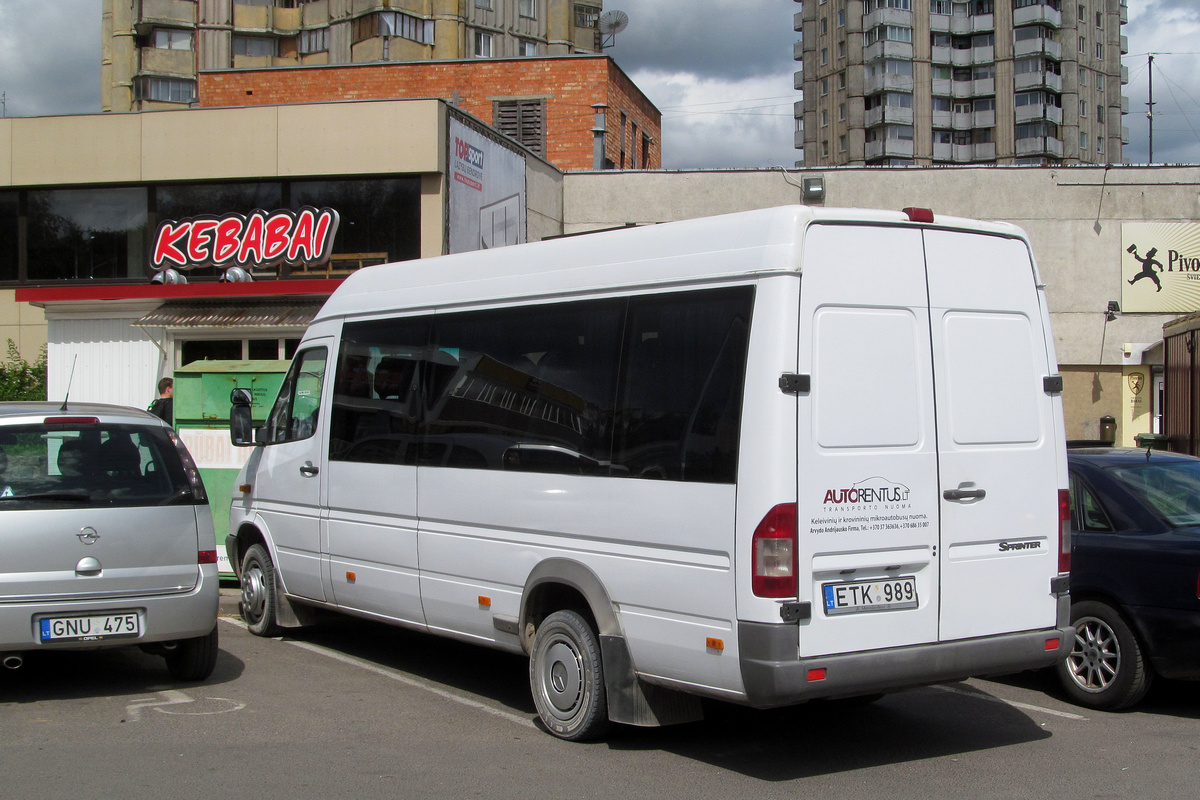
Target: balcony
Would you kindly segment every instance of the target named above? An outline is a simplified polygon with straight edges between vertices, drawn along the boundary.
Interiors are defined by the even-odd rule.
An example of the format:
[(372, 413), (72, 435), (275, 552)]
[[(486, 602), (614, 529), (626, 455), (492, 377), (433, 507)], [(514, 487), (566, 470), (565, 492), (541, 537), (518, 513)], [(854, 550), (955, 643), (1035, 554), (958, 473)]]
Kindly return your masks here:
[(794, 12), (794, 30), (798, 32), (802, 31), (803, 27), (802, 11)]
[(1120, 107), (1122, 115), (1126, 115), (1130, 113), (1129, 108), (1129, 97), (1122, 95), (1121, 100)]
[(1121, 66), (1120, 71), (1120, 81), (1123, 86), (1129, 84), (1129, 74), (1128, 67), (1124, 66)]
[(803, 100), (794, 102), (793, 107), (794, 118), (798, 120), (802, 120), (804, 115), (804, 104)]
[(1119, 39), (1120, 54), (1125, 55), (1129, 53), (1129, 46), (1128, 37), (1125, 35), (1121, 35)]
[[(135, 23), (147, 25), (157, 23), (168, 25), (191, 27), (195, 25), (195, 3), (187, 0), (144, 0), (141, 4), (141, 12), (140, 19), (136, 19)], [(146, 35), (142, 31), (138, 30), (139, 35)]]
[(934, 14), (931, 13), (929, 18), (930, 28), (931, 32), (949, 32), (951, 29), (951, 17), (948, 15)]
[(188, 50), (175, 50), (147, 47), (141, 49), (141, 60), (140, 73), (151, 73), (157, 75), (165, 75), (194, 77), (196, 64), (194, 51)]
[(880, 106), (866, 111), (865, 124), (869, 127), (885, 123), (892, 124), (912, 125), (914, 121), (914, 113), (912, 108), (908, 108), (893, 106)]
[(868, 160), (885, 157), (891, 157), (912, 158), (914, 151), (912, 140), (886, 139), (865, 143), (864, 152), (865, 159)]
[(1043, 55), (1048, 56), (1057, 61), (1061, 61), (1062, 55), (1062, 46), (1060, 42), (1045, 38), (1038, 38), (1014, 42), (1014, 56)]
[(954, 116), (952, 112), (948, 111), (940, 111), (936, 110), (931, 113), (932, 127), (936, 129), (950, 129)]
[(1121, 24), (1128, 24), (1128, 9), (1125, 0), (1121, 0), (1119, 8), (1119, 17)]
[(794, 74), (794, 88), (801, 91), (804, 87), (804, 75), (802, 62), (797, 65), (800, 67)]
[(1039, 136), (1035, 137), (1016, 139), (1016, 157), (1024, 157), (1042, 155), (1047, 155), (1059, 158), (1063, 157), (1064, 147), (1062, 140), (1052, 137)]
[(1062, 23), (1062, 15), (1060, 11), (1046, 4), (1039, 4), (1013, 10), (1013, 26), (1019, 26), (1038, 23), (1046, 24), (1056, 28), (1061, 27)]
[(1063, 115), (1061, 107), (1039, 103), (1022, 106), (1016, 106), (1015, 111), (1015, 119), (1017, 123), (1021, 123), (1044, 119), (1052, 121), (1061, 125)]
[(863, 60), (868, 63), (882, 59), (913, 60), (913, 44), (905, 42), (885, 41), (878, 41), (863, 49)]
[(912, 28), (914, 20), (912, 11), (888, 8), (880, 8), (866, 15), (863, 19), (863, 30), (868, 30), (882, 24), (896, 25)]
[(794, 149), (803, 149), (805, 144), (804, 139), (804, 131), (802, 127), (794, 131)]
[(883, 91), (898, 91), (912, 93), (914, 89), (914, 76), (888, 73), (867, 76), (864, 94), (872, 94)]
[(969, 17), (971, 24), (971, 29), (972, 33), (977, 33), (993, 31), (995, 29), (994, 20), (994, 15), (990, 14), (972, 15)]
[(1124, 145), (1130, 144), (1130, 134), (1128, 126), (1121, 126), (1121, 140)]
[(947, 46), (933, 46), (931, 49), (931, 62), (937, 64), (951, 64), (953, 57), (953, 51), (951, 47)]
[(795, 61), (802, 61), (804, 49), (803, 46), (803, 41), (802, 39), (793, 43), (793, 57)]
[(1042, 88), (1050, 89), (1056, 93), (1062, 93), (1062, 76), (1057, 74), (1044, 72), (1036, 72), (1032, 73), (1021, 73), (1014, 76), (1014, 90), (1019, 91)]

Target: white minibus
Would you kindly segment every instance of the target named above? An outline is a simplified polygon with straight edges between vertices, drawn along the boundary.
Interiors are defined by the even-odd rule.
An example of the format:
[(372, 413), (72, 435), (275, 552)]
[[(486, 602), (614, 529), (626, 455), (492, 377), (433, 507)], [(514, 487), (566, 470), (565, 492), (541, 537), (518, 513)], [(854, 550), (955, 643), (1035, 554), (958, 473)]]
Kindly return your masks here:
[(310, 325), (264, 426), (252, 431), (248, 390), (234, 390), (231, 436), (255, 448), (236, 483), (226, 549), (241, 581), (242, 613), (252, 632), (267, 636), (310, 620), (315, 609), (339, 611), (528, 655), (533, 699), (544, 727), (565, 740), (595, 738), (611, 724), (657, 725), (698, 719), (703, 697), (764, 708), (1051, 666), (1068, 651), (1069, 511), (1061, 394), (1044, 293), (1026, 236), (1015, 226), (935, 216), (927, 210), (875, 211), (791, 206), (600, 233), (361, 269), (339, 286)]

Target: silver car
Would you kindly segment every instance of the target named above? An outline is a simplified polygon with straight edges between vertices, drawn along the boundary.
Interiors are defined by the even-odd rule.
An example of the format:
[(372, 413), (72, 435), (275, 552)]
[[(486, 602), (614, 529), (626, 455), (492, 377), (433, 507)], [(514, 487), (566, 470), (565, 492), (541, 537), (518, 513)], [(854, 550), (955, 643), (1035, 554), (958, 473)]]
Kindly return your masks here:
[(173, 430), (151, 414), (135, 409), (101, 404), (0, 402), (0, 664), (18, 669), (28, 652), (55, 649), (87, 649), (133, 645), (164, 657), (171, 676), (181, 680), (206, 680), (217, 660), (219, 587), (213, 526), (207, 498), (196, 466)]

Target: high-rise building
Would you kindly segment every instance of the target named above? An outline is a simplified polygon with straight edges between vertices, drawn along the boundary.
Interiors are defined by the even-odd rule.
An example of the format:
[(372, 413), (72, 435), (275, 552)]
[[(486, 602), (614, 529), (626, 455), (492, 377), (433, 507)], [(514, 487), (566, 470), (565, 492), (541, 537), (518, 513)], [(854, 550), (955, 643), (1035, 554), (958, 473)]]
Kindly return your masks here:
[(206, 70), (379, 62), (399, 62), (598, 53), (601, 49), (599, 22), (603, 0), (303, 0), (103, 0), (102, 111), (132, 111), (183, 107), (196, 102), (197, 74)]
[(1129, 50), (1120, 28), (1127, 20), (1126, 0), (796, 0), (803, 4), (794, 16), (794, 28), (802, 34), (793, 51), (800, 68), (795, 74), (795, 87), (804, 93), (795, 105), (797, 166), (873, 165), (1032, 164), (1120, 163), (1129, 131), (1121, 124), (1129, 106), (1122, 89), (1129, 79), (1120, 57)]

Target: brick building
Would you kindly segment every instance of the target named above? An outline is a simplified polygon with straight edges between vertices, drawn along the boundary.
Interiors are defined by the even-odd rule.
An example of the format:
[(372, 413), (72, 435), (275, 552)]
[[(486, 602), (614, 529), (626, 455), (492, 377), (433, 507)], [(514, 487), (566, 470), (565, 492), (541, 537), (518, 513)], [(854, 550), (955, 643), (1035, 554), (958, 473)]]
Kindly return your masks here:
[(605, 105), (604, 169), (661, 169), (661, 113), (610, 58), (599, 54), (524, 58), (403, 63), (377, 63), (202, 71), (199, 76), (199, 103), (202, 108), (360, 100), (441, 98), (480, 119), (564, 170), (595, 169), (596, 105)]

